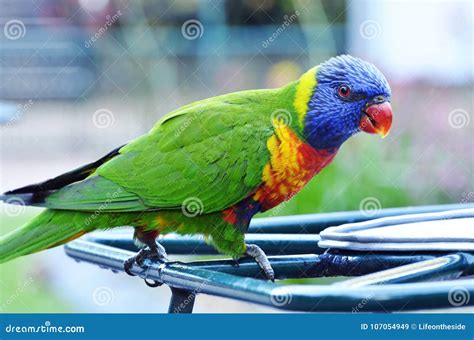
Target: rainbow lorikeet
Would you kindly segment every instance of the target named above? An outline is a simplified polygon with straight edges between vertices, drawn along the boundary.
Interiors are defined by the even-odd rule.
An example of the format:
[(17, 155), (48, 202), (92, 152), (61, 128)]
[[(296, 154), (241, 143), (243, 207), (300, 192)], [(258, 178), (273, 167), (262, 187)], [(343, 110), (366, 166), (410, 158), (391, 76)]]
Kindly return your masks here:
[(349, 55), (342, 55), (331, 59), (309, 70), (297, 80), (281, 88), (238, 92), (202, 100), (182, 107), (162, 118), (148, 133), (113, 151), (97, 161), (41, 183), (27, 186), (7, 192), (0, 197), (4, 201), (48, 208), (24, 226), (0, 238), (0, 262), (63, 244), (91, 231), (129, 225), (135, 228), (134, 239), (144, 247), (137, 255), (125, 263), (127, 272), (135, 263), (141, 265), (145, 257), (154, 257), (164, 261), (166, 255), (164, 248), (155, 241), (158, 235), (173, 232), (181, 234), (204, 234), (219, 252), (238, 258), (245, 255), (253, 257), (264, 271), (267, 277), (273, 280), (274, 273), (266, 256), (258, 246), (245, 244), (244, 235), (251, 219), (255, 214), (272, 208), (295, 195), (308, 181), (332, 161), (341, 145), (350, 137), (360, 131), (386, 136), (392, 124), (391, 91), (385, 78), (375, 66)]

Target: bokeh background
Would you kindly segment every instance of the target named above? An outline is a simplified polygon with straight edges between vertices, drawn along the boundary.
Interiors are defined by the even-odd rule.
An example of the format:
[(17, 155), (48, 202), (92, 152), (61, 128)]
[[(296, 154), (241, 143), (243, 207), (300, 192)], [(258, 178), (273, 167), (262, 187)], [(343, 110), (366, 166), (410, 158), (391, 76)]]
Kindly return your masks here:
[[(1, 0), (0, 5), (0, 132), (1, 144), (0, 191), (44, 180), (96, 159), (118, 146), (144, 133), (164, 114), (189, 102), (238, 90), (280, 86), (298, 78), (302, 72), (334, 55), (349, 53), (375, 63), (388, 78), (393, 90), (394, 126), (390, 135), (384, 139), (360, 134), (343, 145), (337, 159), (291, 201), (265, 214), (269, 216), (364, 209), (372, 215), (382, 208), (398, 206), (474, 202), (473, 75), (473, 1), (284, 0), (204, 1), (143, 0), (139, 1), (99, 0)], [(0, 266), (0, 312), (166, 312), (169, 294), (168, 288), (150, 289), (139, 280), (71, 261), (60, 247)], [(256, 312), (273, 310), (249, 304), (200, 295), (195, 304), (195, 312)], [(39, 209), (0, 205), (0, 233), (5, 233), (37, 214)]]

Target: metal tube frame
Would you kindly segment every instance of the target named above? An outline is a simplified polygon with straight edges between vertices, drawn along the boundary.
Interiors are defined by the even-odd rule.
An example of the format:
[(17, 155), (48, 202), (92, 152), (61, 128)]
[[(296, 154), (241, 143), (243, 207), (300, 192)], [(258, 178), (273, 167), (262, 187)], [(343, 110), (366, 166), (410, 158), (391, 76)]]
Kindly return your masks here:
[[(217, 260), (195, 261), (190, 263), (174, 262), (161, 263), (145, 259), (145, 269), (135, 265), (131, 271), (143, 279), (154, 280), (170, 286), (172, 293), (168, 313), (191, 313), (197, 294), (208, 294), (241, 300), (287, 310), (320, 312), (324, 311), (350, 312), (354, 310), (368, 312), (387, 312), (456, 307), (455, 294), (469, 297), (461, 305), (468, 306), (474, 305), (474, 283), (474, 254), (467, 252), (450, 253), (444, 252), (381, 253), (327, 250), (318, 247), (319, 236), (314, 234), (328, 226), (358, 221), (361, 217), (357, 211), (331, 214), (298, 216), (258, 219), (254, 220), (247, 236), (247, 241), (257, 244), (269, 255), (278, 255), (269, 257), (277, 279), (342, 276), (357, 277), (330, 285), (278, 284), (264, 281), (260, 268), (252, 259), (243, 258), (237, 266), (233, 260)], [(70, 243), (66, 247), (66, 253), (78, 261), (84, 261), (118, 272), (123, 271), (123, 261), (133, 255), (136, 248), (132, 241), (130, 232), (119, 231), (96, 234)], [(170, 254), (184, 254), (194, 248), (193, 255), (207, 255), (216, 253), (199, 237), (187, 237), (171, 235), (159, 239)], [(377, 217), (386, 217), (423, 212), (442, 211), (467, 208), (474, 206), (465, 204), (412, 208), (383, 209)]]

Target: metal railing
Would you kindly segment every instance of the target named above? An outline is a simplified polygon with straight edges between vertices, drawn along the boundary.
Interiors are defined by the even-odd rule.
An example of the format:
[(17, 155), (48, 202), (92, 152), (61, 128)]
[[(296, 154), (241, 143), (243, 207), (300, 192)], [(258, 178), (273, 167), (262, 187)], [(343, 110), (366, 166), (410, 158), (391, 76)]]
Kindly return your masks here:
[[(135, 265), (131, 271), (139, 277), (159, 282), (170, 286), (172, 293), (169, 309), (171, 313), (191, 313), (197, 294), (208, 294), (236, 299), (287, 310), (300, 311), (336, 311), (349, 312), (360, 309), (365, 312), (380, 311), (386, 312), (455, 307), (462, 305), (452, 301), (454, 294), (463, 294), (468, 297), (461, 302), (463, 306), (474, 306), (474, 298), (468, 298), (474, 294), (474, 279), (468, 277), (474, 275), (474, 252), (360, 252), (318, 248), (319, 237), (317, 233), (327, 227), (369, 219), (358, 212), (335, 213), (254, 219), (245, 238), (247, 242), (259, 245), (268, 254), (277, 279), (331, 277), (338, 276), (357, 277), (329, 285), (278, 284), (264, 281), (260, 268), (252, 259), (240, 259), (238, 267), (233, 260), (202, 260), (189, 263), (173, 262), (162, 263), (145, 260), (145, 269)], [(137, 250), (132, 240), (131, 230), (93, 234), (83, 239), (72, 242), (66, 246), (67, 254), (77, 260), (91, 263), (118, 272), (123, 272), (123, 262)], [(158, 239), (170, 254), (210, 255), (216, 252), (199, 237), (168, 235)], [(474, 208), (471, 204), (389, 209), (382, 210), (375, 217), (388, 217), (417, 213), (438, 212), (469, 208)]]

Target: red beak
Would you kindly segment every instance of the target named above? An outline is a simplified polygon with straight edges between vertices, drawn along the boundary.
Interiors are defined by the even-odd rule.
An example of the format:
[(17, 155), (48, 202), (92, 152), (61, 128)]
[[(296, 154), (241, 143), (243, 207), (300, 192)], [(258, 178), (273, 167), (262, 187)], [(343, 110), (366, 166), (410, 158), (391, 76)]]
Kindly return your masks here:
[(392, 123), (392, 110), (391, 106), (389, 102), (384, 102), (382, 103), (374, 104), (370, 105), (365, 109), (362, 117), (359, 124), (359, 127), (362, 131), (373, 134), (380, 134), (383, 138), (387, 136), (391, 127)]

